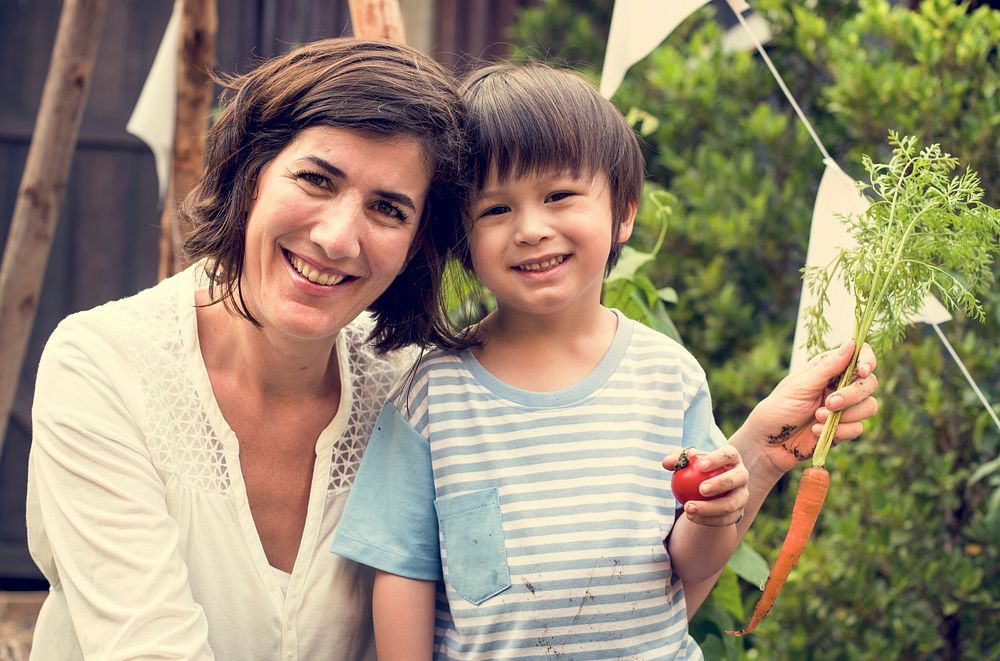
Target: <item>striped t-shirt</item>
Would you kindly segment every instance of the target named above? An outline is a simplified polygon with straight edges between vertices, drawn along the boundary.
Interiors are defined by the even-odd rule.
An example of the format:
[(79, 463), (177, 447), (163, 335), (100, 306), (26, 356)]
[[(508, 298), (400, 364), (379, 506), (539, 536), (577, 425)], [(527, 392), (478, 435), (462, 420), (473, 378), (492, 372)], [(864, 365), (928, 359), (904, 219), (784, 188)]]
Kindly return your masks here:
[(704, 374), (692, 356), (676, 342), (617, 313), (620, 321), (611, 347), (596, 368), (581, 382), (556, 392), (527, 392), (498, 381), (468, 353), (429, 353), (397, 400), (384, 406), (335, 537), (334, 552), (381, 570), (416, 579), (443, 581), (435, 639), (436, 659), (701, 659), (701, 652), (687, 633), (687, 616), (681, 583), (673, 577), (664, 541), (673, 524), (676, 506), (662, 459), (669, 445), (713, 449), (726, 441), (714, 422)]

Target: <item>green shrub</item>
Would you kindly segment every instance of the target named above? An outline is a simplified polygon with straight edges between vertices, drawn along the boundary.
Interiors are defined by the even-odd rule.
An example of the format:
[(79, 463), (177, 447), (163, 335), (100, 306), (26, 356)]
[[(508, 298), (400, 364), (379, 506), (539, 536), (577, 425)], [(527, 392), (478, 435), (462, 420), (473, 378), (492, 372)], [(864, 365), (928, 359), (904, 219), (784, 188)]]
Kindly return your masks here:
[[(1000, 460), (1000, 434), (931, 329), (916, 325), (904, 345), (879, 360), (881, 412), (860, 440), (831, 452), (832, 487), (816, 534), (772, 612), (754, 636), (738, 642), (717, 635), (741, 609), (733, 601), (733, 576), (719, 586), (691, 626), (709, 658), (822, 659), (1000, 659)], [(730, 433), (785, 373), (790, 352), (813, 203), (824, 166), (821, 155), (758, 55), (722, 52), (720, 28), (706, 7), (678, 28), (665, 44), (630, 71), (614, 102), (634, 117), (649, 117), (645, 139), (651, 183), (675, 196), (666, 240), (655, 261), (642, 272), (658, 288), (672, 287), (678, 298), (667, 310), (684, 341), (708, 371), (720, 426)], [(997, 52), (1000, 10), (931, 0), (912, 11), (881, 0), (798, 3), (787, 0), (758, 0), (753, 7), (765, 17), (774, 35), (767, 51), (833, 158), (851, 175), (861, 177), (860, 153), (885, 158), (887, 129), (938, 143), (981, 174), (989, 205), (1000, 203), (1000, 69)], [(551, 53), (596, 72), (603, 58), (603, 41), (589, 35), (606, 33), (612, 1), (545, 0), (535, 9), (523, 10), (512, 37), (530, 56), (544, 42)], [(985, 299), (988, 320), (984, 326), (958, 318), (942, 327), (989, 398), (1000, 398), (1000, 293)], [(748, 536), (748, 543), (773, 561), (787, 526), (795, 475), (779, 484)], [(636, 245), (654, 246), (656, 227), (638, 227)], [(750, 609), (760, 592), (741, 581), (743, 609)]]

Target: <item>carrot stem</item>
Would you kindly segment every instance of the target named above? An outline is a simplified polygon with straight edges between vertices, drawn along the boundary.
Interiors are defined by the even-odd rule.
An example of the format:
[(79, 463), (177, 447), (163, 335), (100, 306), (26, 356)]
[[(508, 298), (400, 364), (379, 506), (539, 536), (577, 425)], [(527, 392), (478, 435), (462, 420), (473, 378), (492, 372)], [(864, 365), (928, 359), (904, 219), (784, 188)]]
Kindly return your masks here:
[(794, 504), (789, 528), (774, 565), (765, 583), (762, 595), (753, 612), (749, 623), (746, 628), (740, 631), (726, 631), (727, 634), (742, 636), (752, 632), (762, 620), (776, 600), (792, 569), (800, 558), (818, 518), (830, 484), (830, 475), (824, 467), (809, 466), (803, 471)]
[[(825, 464), (826, 459), (835, 438), (836, 431), (843, 413), (842, 411), (832, 412), (825, 423), (819, 439), (814, 449), (812, 463), (813, 467), (822, 468)], [(854, 353), (838, 383), (838, 390), (848, 385), (856, 372), (856, 365), (864, 338), (867, 333), (866, 328), (863, 335), (856, 335)], [(861, 337), (860, 341), (857, 337)]]

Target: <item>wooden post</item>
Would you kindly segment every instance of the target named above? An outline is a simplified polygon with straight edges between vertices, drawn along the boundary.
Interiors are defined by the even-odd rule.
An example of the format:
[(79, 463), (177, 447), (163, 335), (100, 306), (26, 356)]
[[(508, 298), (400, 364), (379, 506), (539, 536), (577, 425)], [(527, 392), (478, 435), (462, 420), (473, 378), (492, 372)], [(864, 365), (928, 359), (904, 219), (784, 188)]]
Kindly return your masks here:
[(12, 405), (16, 392), (54, 234), (76, 144), (109, 0), (64, 0), (51, 60), (17, 198), (0, 270), (0, 425), (0, 455), (2, 451)]
[(213, 97), (213, 85), (210, 75), (216, 64), (216, 45), (217, 19), (216, 0), (181, 0), (180, 32), (177, 55), (178, 59), (175, 130), (168, 189), (164, 202), (161, 224), (159, 280), (183, 269), (182, 247), (190, 228), (181, 222), (177, 213), (178, 206), (199, 181), (203, 173), (206, 138)]
[(371, 39), (383, 39), (402, 43), (406, 43), (403, 20), (399, 5), (398, 0), (349, 0), (349, 6), (353, 28), (353, 32), (356, 37)]

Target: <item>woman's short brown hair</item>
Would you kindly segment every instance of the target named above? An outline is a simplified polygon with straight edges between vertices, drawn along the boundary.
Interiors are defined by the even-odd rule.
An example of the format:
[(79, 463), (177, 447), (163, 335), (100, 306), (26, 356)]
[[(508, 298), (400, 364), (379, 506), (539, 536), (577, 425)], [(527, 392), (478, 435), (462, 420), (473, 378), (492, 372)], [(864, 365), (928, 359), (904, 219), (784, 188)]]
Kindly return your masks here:
[(186, 256), (193, 260), (207, 258), (212, 298), (259, 326), (246, 306), (241, 289), (247, 220), (262, 169), (305, 128), (318, 125), (347, 129), (371, 136), (408, 136), (420, 140), (432, 174), (427, 200), (406, 268), (370, 307), (376, 322), (371, 338), (380, 351), (428, 341), (448, 347), (454, 337), (439, 295), (445, 255), (461, 236), (460, 209), (465, 188), (463, 135), (465, 113), (452, 75), (428, 57), (402, 44), (337, 37), (310, 43), (265, 62), (246, 74), (220, 78), (222, 109), (208, 135), (204, 178), (182, 205), (181, 214), (194, 228), (185, 245)]

